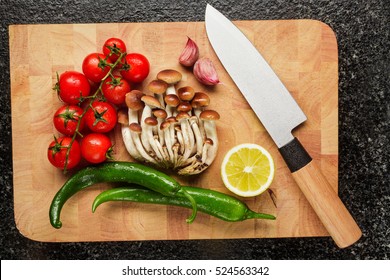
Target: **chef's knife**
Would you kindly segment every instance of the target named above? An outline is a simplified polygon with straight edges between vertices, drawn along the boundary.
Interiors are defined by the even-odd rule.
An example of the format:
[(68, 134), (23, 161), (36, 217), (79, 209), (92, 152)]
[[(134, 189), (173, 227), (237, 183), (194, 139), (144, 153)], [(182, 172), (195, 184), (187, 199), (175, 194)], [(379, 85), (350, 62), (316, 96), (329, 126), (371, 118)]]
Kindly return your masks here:
[(361, 236), (361, 230), (343, 203), (328, 182), (316, 164), (301, 144), (298, 139), (293, 136), (292, 130), (305, 121), (306, 116), (269, 65), (253, 45), (235, 25), (211, 5), (207, 4), (205, 18), (207, 36), (214, 50), (222, 64), (252, 108), (278, 147), (280, 152), (291, 172), (293, 177), (314, 210), (337, 245), (342, 249), (356, 242)]

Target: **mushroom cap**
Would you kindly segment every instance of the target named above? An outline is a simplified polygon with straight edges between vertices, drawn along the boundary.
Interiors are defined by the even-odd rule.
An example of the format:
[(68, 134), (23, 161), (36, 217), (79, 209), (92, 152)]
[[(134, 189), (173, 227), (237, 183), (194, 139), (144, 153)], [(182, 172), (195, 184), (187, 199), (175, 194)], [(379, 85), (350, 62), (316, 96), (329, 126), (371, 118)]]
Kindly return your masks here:
[(179, 97), (182, 101), (190, 101), (194, 98), (195, 94), (195, 92), (193, 88), (189, 86), (184, 86), (186, 87), (182, 87), (177, 90), (177, 93)]
[(169, 117), (165, 120), (168, 121), (170, 123), (177, 123), (177, 121), (176, 117), (172, 116), (170, 117)]
[(199, 117), (203, 120), (208, 120), (213, 121), (221, 119), (219, 113), (213, 110), (205, 110), (203, 111), (202, 111)]
[(129, 121), (127, 112), (123, 111), (125, 110), (120, 110), (119, 109), (118, 114), (117, 122), (121, 124), (128, 125)]
[(168, 84), (162, 80), (152, 80), (148, 85), (147, 87), (149, 91), (155, 94), (161, 94), (165, 93), (168, 87)]
[(179, 112), (176, 117), (177, 120), (179, 121), (183, 119), (189, 119), (190, 117), (188, 113), (184, 112)]
[(210, 101), (210, 100), (209, 96), (206, 93), (202, 92), (196, 92), (191, 102), (192, 107), (195, 108), (205, 107), (209, 105)]
[(140, 134), (142, 132), (142, 128), (140, 124), (139, 126), (139, 124), (134, 122), (133, 124), (132, 122), (129, 126), (130, 130), (138, 134)]
[(206, 144), (213, 145), (214, 144), (212, 139), (208, 138), (206, 138), (204, 142)]
[(179, 105), (178, 104), (177, 111), (182, 112), (188, 112), (192, 110), (192, 107), (190, 103), (186, 101), (185, 101), (183, 103), (182, 101)]
[(172, 85), (178, 83), (182, 78), (182, 74), (179, 72), (175, 70), (171, 69), (161, 70), (157, 75), (157, 79), (165, 82), (170, 85)]
[(153, 111), (153, 115), (157, 118), (161, 119), (165, 119), (167, 116), (167, 112), (163, 109), (156, 109), (154, 110)]
[(152, 108), (162, 108), (161, 104), (158, 99), (153, 96), (147, 95), (143, 95), (141, 99), (144, 103)]
[(160, 129), (163, 131), (169, 128), (171, 124), (169, 121), (166, 120), (164, 121), (160, 124)]
[(169, 105), (169, 106), (176, 107), (180, 104), (180, 100), (178, 96), (171, 94), (167, 95), (164, 98), (165, 103)]
[(158, 123), (157, 119), (153, 117), (148, 117), (144, 119), (145, 124), (146, 124), (150, 126), (156, 126)]
[(132, 110), (138, 111), (144, 108), (144, 104), (141, 100), (144, 95), (143, 92), (142, 92), (138, 90), (133, 90), (129, 92), (128, 92), (125, 97), (125, 101), (128, 108)]

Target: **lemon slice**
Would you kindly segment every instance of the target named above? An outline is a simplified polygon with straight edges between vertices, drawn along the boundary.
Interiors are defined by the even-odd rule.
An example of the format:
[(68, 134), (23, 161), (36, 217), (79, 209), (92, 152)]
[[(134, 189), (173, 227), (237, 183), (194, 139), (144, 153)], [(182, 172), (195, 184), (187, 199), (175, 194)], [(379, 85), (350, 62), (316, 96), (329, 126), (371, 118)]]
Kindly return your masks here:
[(254, 144), (240, 144), (240, 145), (233, 147), (225, 156), (222, 163), (221, 170), (222, 179), (226, 187), (235, 194), (244, 197), (252, 197), (260, 194), (267, 190), (273, 180), (275, 171), (274, 162), (269, 152), (261, 146)]

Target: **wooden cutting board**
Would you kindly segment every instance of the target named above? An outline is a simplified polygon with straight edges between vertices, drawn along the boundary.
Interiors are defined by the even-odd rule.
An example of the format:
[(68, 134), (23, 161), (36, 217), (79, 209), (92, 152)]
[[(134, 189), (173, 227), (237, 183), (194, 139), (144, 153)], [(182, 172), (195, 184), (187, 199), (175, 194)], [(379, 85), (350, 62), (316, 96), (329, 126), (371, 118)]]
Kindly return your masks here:
[[(288, 237), (323, 236), (328, 234), (293, 180), (277, 149), (249, 106), (218, 60), (208, 41), (203, 22), (169, 23), (122, 23), (100, 24), (34, 25), (22, 25), (10, 26), (10, 56), (14, 189), (15, 222), (22, 235), (34, 240), (59, 242), (66, 241), (159, 240)], [(155, 78), (157, 72), (166, 68), (173, 68), (183, 72), (183, 80), (179, 86), (190, 85), (196, 89), (208, 92), (211, 97), (211, 108), (220, 112), (221, 119), (218, 123), (218, 133), (221, 144), (217, 158), (207, 171), (196, 177), (175, 177), (182, 183), (229, 193), (223, 185), (220, 175), (221, 161), (228, 150), (239, 143), (259, 143), (270, 151), (276, 162), (276, 174), (271, 189), (276, 197), (276, 207), (268, 192), (254, 198), (243, 199), (253, 210), (277, 215), (276, 221), (258, 220), (230, 223), (200, 213), (194, 223), (188, 226), (185, 221), (191, 210), (174, 207), (118, 202), (107, 203), (99, 207), (95, 213), (91, 214), (91, 203), (96, 195), (111, 186), (101, 184), (82, 191), (70, 199), (65, 205), (62, 212), (63, 227), (59, 230), (51, 227), (48, 216), (48, 210), (52, 199), (67, 177), (50, 165), (46, 157), (47, 147), (56, 132), (51, 120), (55, 111), (61, 104), (52, 90), (56, 80), (56, 73), (72, 69), (80, 71), (83, 58), (89, 53), (100, 51), (103, 43), (108, 37), (120, 37), (127, 43), (129, 52), (140, 52), (147, 56), (151, 64), (151, 72), (144, 84)], [(285, 20), (281, 21), (239, 21), (235, 22), (254, 44), (270, 64), (309, 118), (295, 133), (312, 156), (321, 166), (322, 171), (336, 190), (338, 183), (338, 55), (336, 38), (329, 26), (315, 20)], [(222, 83), (214, 87), (201, 86), (194, 78), (191, 72), (178, 64), (178, 57), (186, 42), (188, 36), (196, 41), (200, 49), (200, 55), (211, 58), (214, 62)], [(132, 160), (124, 149), (119, 128), (109, 135), (115, 144), (116, 160)]]

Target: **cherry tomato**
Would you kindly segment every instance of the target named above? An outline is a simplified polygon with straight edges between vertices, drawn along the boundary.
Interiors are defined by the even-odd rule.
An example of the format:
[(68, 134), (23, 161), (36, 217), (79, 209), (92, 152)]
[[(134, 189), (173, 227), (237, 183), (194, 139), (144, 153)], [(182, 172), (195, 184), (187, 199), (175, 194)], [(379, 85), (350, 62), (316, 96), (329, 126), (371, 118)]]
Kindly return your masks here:
[(74, 167), (79, 163), (81, 159), (81, 155), (80, 146), (78, 142), (74, 141), (70, 147), (70, 145), (72, 138), (65, 136), (63, 137), (56, 138), (50, 143), (47, 154), (48, 159), (52, 165), (63, 170), (65, 167), (67, 150), (69, 146), (70, 148), (69, 156), (68, 156), (66, 168), (70, 169)]
[(61, 74), (59, 78), (55, 87), (60, 98), (64, 102), (70, 104), (77, 104), (80, 102), (80, 98), (88, 96), (90, 93), (90, 85), (87, 79), (83, 74), (76, 71), (66, 71)]
[(126, 46), (124, 42), (121, 39), (117, 38), (110, 38), (108, 39), (107, 39), (103, 46), (103, 54), (107, 57), (114, 63), (116, 62), (119, 57), (121, 53), (125, 53), (126, 51)]
[(149, 61), (147, 59), (144, 55), (136, 53), (131, 53), (126, 55), (122, 64), (122, 65), (120, 73), (124, 78), (130, 82), (137, 83), (139, 83), (146, 79), (149, 73), (150, 67)]
[(110, 138), (104, 134), (98, 133), (90, 133), (83, 138), (81, 142), (81, 154), (83, 158), (89, 162), (94, 164), (104, 162), (107, 158), (111, 159), (112, 148), (112, 144)]
[[(54, 115), (53, 120), (54, 125), (58, 132), (68, 136), (72, 136), (75, 133), (77, 125), (81, 115), (82, 115), (83, 111), (79, 106), (73, 105), (63, 105), (56, 111)], [(80, 122), (79, 129), (77, 130), (81, 131), (84, 126), (84, 122), (82, 118)]]
[(105, 81), (102, 86), (102, 91), (106, 99), (110, 102), (117, 105), (123, 104), (125, 101), (125, 96), (131, 89), (130, 85), (126, 80), (119, 76), (114, 76), (114, 78), (109, 77)]
[(91, 131), (96, 132), (105, 133), (111, 131), (115, 127), (117, 120), (117, 114), (116, 110), (112, 105), (107, 102), (99, 101), (93, 101), (91, 106), (86, 112), (84, 116), (85, 120), (84, 119), (85, 123)]
[(110, 62), (106, 57), (104, 54), (98, 53), (91, 53), (84, 58), (82, 65), (82, 70), (84, 74), (87, 78), (93, 82), (98, 83), (103, 79), (110, 70), (110, 68), (108, 64)]

